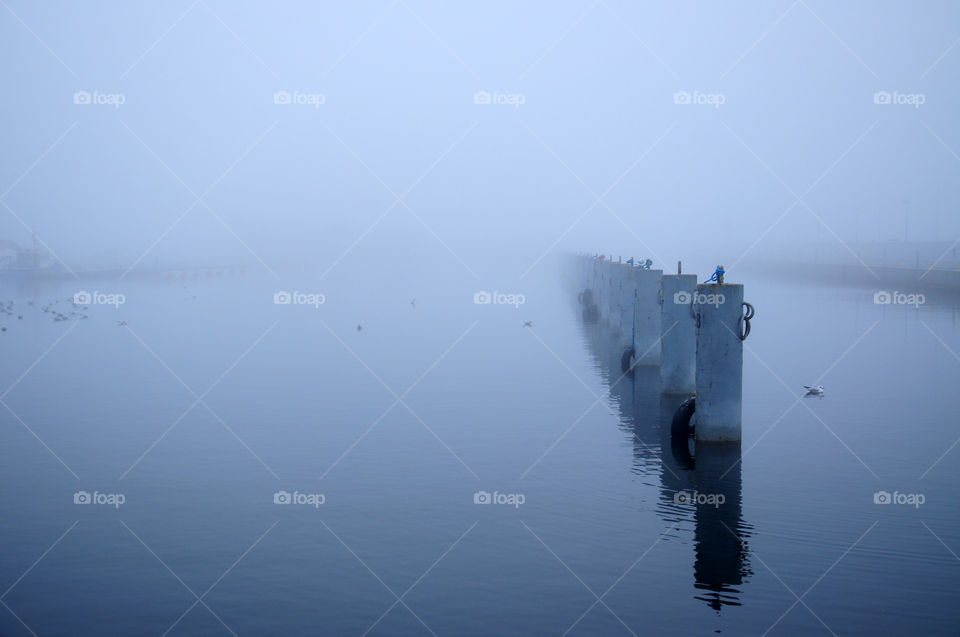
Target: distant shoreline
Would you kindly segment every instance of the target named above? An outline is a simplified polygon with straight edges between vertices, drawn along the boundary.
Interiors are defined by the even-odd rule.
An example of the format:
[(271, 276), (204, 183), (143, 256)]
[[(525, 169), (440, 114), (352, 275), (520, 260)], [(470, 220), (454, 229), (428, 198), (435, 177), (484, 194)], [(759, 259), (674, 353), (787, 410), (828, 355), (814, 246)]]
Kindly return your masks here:
[[(791, 280), (821, 283), (826, 282), (874, 289), (885, 288), (904, 290), (925, 290), (960, 293), (960, 270), (936, 269), (890, 266), (891, 265), (815, 263), (796, 261), (764, 261), (756, 263), (748, 269), (754, 272), (783, 278), (787, 274)], [(745, 265), (740, 268), (747, 271), (748, 267)]]

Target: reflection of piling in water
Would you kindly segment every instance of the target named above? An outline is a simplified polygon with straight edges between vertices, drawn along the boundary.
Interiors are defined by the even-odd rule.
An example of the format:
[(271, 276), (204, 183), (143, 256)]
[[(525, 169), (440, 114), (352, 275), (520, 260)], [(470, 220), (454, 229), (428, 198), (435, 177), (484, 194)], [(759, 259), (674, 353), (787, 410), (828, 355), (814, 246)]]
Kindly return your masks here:
[(671, 438), (670, 426), (672, 415), (685, 397), (677, 394), (662, 393), (659, 397), (660, 403), (658, 426), (658, 441), (662, 464), (660, 472), (661, 492), (661, 500), (673, 505), (675, 494), (682, 491), (687, 492), (696, 490), (696, 485), (694, 469), (695, 465), (692, 447), (692, 439), (679, 440)]
[[(598, 366), (602, 378), (608, 389), (611, 401), (618, 407), (622, 421), (627, 424), (632, 424), (634, 415), (643, 412), (637, 401), (643, 399), (635, 393), (636, 387), (650, 386), (645, 377), (635, 384), (634, 379), (634, 371), (624, 371), (621, 367), (620, 345), (616, 336), (611, 334), (607, 326), (595, 324), (585, 321), (583, 328), (592, 353)], [(651, 387), (655, 396), (659, 387), (658, 382)]]
[(737, 594), (745, 576), (751, 573), (747, 565), (746, 530), (741, 517), (742, 486), (739, 443), (714, 443), (698, 441), (696, 445), (695, 472), (697, 489), (695, 502), (691, 502), (696, 508), (694, 574), (697, 588), (706, 592), (698, 598), (708, 602), (718, 612), (723, 605), (740, 605)]
[(634, 449), (635, 466), (638, 471), (644, 470), (642, 463), (649, 465), (649, 469), (644, 472), (652, 474), (656, 472), (660, 464), (665, 461), (663, 457), (663, 447), (660, 442), (660, 425), (661, 401), (659, 370), (652, 366), (636, 366), (630, 379), (630, 394), (632, 398), (630, 418)]

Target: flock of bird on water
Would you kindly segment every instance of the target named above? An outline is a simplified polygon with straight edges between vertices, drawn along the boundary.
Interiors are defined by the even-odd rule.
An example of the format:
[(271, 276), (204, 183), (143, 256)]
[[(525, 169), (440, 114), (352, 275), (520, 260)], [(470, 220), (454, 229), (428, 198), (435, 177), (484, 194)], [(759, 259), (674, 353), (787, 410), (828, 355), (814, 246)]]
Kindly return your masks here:
[[(89, 315), (85, 313), (88, 309), (88, 306), (77, 304), (72, 297), (67, 297), (65, 305), (59, 306), (60, 299), (57, 299), (40, 308), (41, 312), (51, 314), (54, 322), (68, 321), (72, 319), (77, 320), (89, 319)], [(11, 300), (4, 302), (0, 302), (0, 312), (11, 317), (16, 315), (17, 320), (23, 320), (23, 310), (17, 309), (15, 301)], [(34, 301), (26, 301), (26, 307), (35, 307)], [(7, 332), (8, 328), (5, 326), (0, 326), (0, 332)], [(120, 322), (125, 325), (125, 322)]]
[[(74, 297), (68, 297), (64, 300), (73, 308), (66, 311), (60, 311), (59, 307), (60, 299), (56, 299), (41, 308), (41, 312), (52, 314), (54, 323), (73, 319), (78, 320), (88, 319), (88, 306), (76, 303)], [(0, 302), (0, 313), (4, 313), (8, 316), (13, 316), (16, 311), (17, 320), (23, 320), (23, 313), (15, 309), (15, 301), (10, 300), (5, 302)], [(118, 326), (127, 326), (127, 321), (121, 320), (116, 322)], [(532, 321), (523, 321), (523, 327), (532, 327)], [(416, 298), (410, 301), (411, 308), (416, 308)], [(357, 324), (357, 332), (362, 331), (363, 325)], [(0, 332), (6, 332), (8, 328), (2, 325)], [(34, 301), (28, 301), (27, 306), (34, 306)]]

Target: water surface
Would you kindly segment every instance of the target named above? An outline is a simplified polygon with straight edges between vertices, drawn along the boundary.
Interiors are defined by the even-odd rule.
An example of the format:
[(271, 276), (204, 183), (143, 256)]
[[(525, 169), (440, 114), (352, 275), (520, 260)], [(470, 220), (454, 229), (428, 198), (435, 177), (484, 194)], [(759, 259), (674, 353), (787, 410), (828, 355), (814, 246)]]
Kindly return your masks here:
[[(960, 335), (956, 305), (941, 301), (916, 308), (873, 304), (873, 291), (746, 281), (746, 296), (758, 309), (745, 350), (742, 462), (728, 449), (697, 449), (693, 459), (671, 446), (664, 430), (679, 398), (660, 395), (656, 369), (621, 378), (618, 349), (605, 328), (582, 323), (572, 291), (548, 267), (505, 290), (527, 296), (521, 307), (473, 304), (477, 282), (442, 269), (428, 288), (411, 286), (399, 267), (359, 283), (306, 270), (283, 271), (281, 282), (250, 268), (217, 275), (5, 286), (14, 316), (0, 315), (2, 366), (0, 498), (6, 512), (0, 522), (3, 634), (364, 634), (764, 634), (955, 634), (960, 620), (955, 593), (960, 576), (960, 513), (955, 505)], [(55, 322), (41, 307), (88, 288), (126, 295), (122, 307), (90, 306), (86, 318)], [(280, 290), (326, 294), (323, 306), (274, 304)], [(873, 503), (880, 490), (925, 496), (921, 506)], [(123, 495), (123, 505), (73, 503), (77, 491)], [(275, 493), (322, 494), (323, 504), (274, 504)], [(721, 506), (677, 502), (677, 492), (723, 494)], [(803, 384), (825, 384), (825, 399), (798, 399)], [(488, 492), (515, 504), (474, 504), (479, 491)]]

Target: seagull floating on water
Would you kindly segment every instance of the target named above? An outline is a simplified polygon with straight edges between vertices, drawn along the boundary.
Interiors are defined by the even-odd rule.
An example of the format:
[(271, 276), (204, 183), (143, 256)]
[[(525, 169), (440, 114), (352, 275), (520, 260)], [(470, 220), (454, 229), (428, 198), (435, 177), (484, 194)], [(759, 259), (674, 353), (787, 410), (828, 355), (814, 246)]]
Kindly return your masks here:
[(812, 386), (808, 386), (804, 385), (804, 387), (807, 391), (806, 392), (806, 396), (817, 396), (824, 397), (824, 388), (822, 385)]

